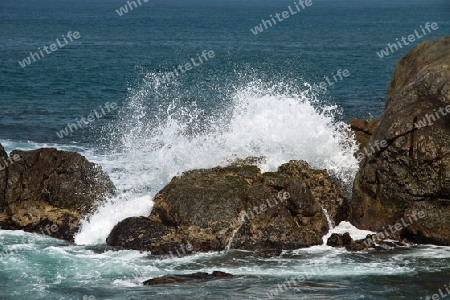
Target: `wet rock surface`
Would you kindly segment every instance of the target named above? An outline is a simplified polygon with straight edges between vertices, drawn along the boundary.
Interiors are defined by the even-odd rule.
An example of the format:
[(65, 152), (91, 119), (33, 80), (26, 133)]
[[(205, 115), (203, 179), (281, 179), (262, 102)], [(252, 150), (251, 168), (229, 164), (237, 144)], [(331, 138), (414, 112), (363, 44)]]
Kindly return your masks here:
[(362, 251), (370, 249), (381, 250), (392, 250), (397, 248), (409, 246), (406, 241), (380, 240), (375, 234), (367, 235), (365, 239), (359, 240), (353, 240), (348, 232), (347, 233), (341, 234), (333, 233), (327, 241), (327, 245), (337, 248), (345, 248), (349, 251)]
[(150, 279), (144, 282), (143, 281), (143, 285), (151, 286), (156, 285), (161, 285), (179, 283), (200, 283), (215, 280), (229, 279), (237, 277), (225, 272), (219, 271), (215, 271), (211, 273), (213, 274), (209, 274), (205, 272), (199, 272), (191, 274), (177, 275), (168, 275), (156, 278)]

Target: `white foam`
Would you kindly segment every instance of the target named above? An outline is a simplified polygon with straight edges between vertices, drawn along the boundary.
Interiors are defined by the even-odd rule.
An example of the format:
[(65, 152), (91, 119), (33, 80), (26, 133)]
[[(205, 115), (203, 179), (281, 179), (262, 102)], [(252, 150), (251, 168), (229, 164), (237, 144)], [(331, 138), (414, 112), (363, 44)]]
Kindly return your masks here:
[(346, 221), (342, 221), (339, 225), (330, 230), (323, 238), (323, 243), (325, 246), (328, 239), (333, 233), (342, 234), (346, 233), (347, 232), (349, 233), (353, 240), (357, 240), (364, 239), (369, 234), (375, 234), (377, 233), (371, 231), (365, 230), (361, 230), (352, 225), (350, 222)]
[[(119, 120), (105, 136), (110, 137), (112, 144), (118, 143), (115, 153), (99, 155), (88, 149), (79, 149), (89, 160), (101, 164), (116, 185), (119, 196), (109, 200), (95, 215), (83, 219), (81, 231), (75, 236), (75, 243), (82, 245), (104, 243), (113, 226), (127, 217), (147, 216), (151, 213), (153, 196), (160, 190), (175, 176), (184, 171), (199, 168), (209, 168), (226, 164), (235, 157), (263, 156), (267, 159), (259, 165), (263, 171), (274, 171), (282, 164), (292, 160), (305, 160), (314, 168), (327, 169), (330, 174), (338, 178), (346, 188), (350, 188), (359, 164), (353, 155), (357, 149), (356, 142), (348, 139), (350, 129), (348, 125), (335, 119), (339, 112), (338, 107), (321, 102), (308, 84), (303, 87), (285, 87), (281, 84), (270, 85), (255, 81), (221, 95), (218, 99), (225, 99), (214, 112), (208, 112), (198, 108), (195, 102), (186, 102), (183, 90), (173, 92), (166, 86), (156, 85), (145, 82), (140, 88), (130, 89), (128, 98), (118, 116)], [(174, 84), (169, 86), (174, 89), (179, 88)]]
[(89, 216), (89, 221), (87, 221), (87, 217), (83, 222), (82, 229), (80, 233), (75, 236), (75, 243), (79, 245), (100, 244), (106, 242), (106, 239), (115, 225), (122, 220), (129, 217), (136, 217), (144, 215), (149, 215), (153, 206), (152, 198), (149, 196), (143, 196), (125, 200), (118, 198), (114, 198), (109, 200), (104, 206), (100, 208), (98, 213), (91, 216)]

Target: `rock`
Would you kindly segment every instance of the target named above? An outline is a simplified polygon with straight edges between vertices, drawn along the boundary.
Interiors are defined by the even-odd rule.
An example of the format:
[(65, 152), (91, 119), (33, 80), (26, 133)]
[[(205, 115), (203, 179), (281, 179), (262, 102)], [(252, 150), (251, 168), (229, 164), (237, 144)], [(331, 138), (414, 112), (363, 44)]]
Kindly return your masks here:
[(4, 147), (0, 144), (0, 161), (2, 164), (1, 163), (0, 168), (4, 166), (4, 162), (7, 160), (8, 156), (8, 155), (5, 151)]
[(388, 143), (387, 147), (379, 150), (363, 160), (354, 182), (350, 221), (358, 228), (379, 231), (389, 227), (389, 237), (403, 237), (415, 243), (431, 243), (441, 245), (450, 245), (450, 141), (450, 105), (450, 37), (445, 37), (439, 40), (423, 42), (401, 58), (398, 63), (389, 86), (388, 95), (384, 113), (370, 140), (371, 144), (384, 140)]
[(349, 232), (342, 234), (333, 233), (327, 241), (327, 245), (332, 247), (341, 248), (345, 247), (349, 251), (362, 251), (370, 249), (368, 248), (373, 248), (376, 250), (391, 250), (407, 246), (405, 242), (396, 241), (392, 240), (379, 240), (376, 234), (371, 235), (369, 234), (365, 239), (359, 240), (354, 241), (351, 237)]
[[(44, 148), (31, 151), (12, 151), (8, 159), (9, 165), (0, 172), (0, 229), (22, 230), (39, 233), (66, 240), (73, 241), (73, 236), (76, 232), (82, 216), (92, 213), (106, 198), (114, 194), (115, 188), (108, 176), (102, 171), (101, 167), (87, 161), (84, 157), (77, 153), (61, 151), (51, 148)], [(0, 150), (0, 157), (4, 157), (3, 146)]]
[(339, 248), (344, 246), (343, 238), (342, 234), (333, 233), (328, 239), (327, 241), (327, 245), (330, 246), (334, 247)]
[(182, 283), (191, 282), (198, 283), (210, 281), (214, 280), (227, 279), (236, 277), (231, 274), (219, 271), (215, 271), (211, 274), (204, 272), (199, 272), (191, 274), (175, 275), (169, 275), (156, 278), (150, 279), (144, 282), (143, 281), (143, 285), (158, 285), (178, 283)]
[[(176, 252), (179, 256), (195, 252), (221, 251), (226, 248), (252, 250), (264, 253), (278, 253), (282, 250), (294, 249), (322, 244), (322, 237), (328, 230), (327, 220), (322, 210), (321, 203), (329, 209), (335, 218), (343, 218), (347, 204), (339, 189), (324, 171), (311, 170), (304, 161), (292, 161), (279, 168), (278, 172), (270, 172), (262, 174), (256, 166), (241, 164), (205, 170), (195, 170), (184, 173), (181, 177), (176, 177), (155, 196), (153, 210), (150, 217), (128, 218), (116, 225), (107, 239), (107, 245), (123, 248), (150, 251), (154, 254), (172, 254)], [(189, 242), (190, 251), (187, 246)]]
[(359, 152), (363, 152), (364, 148), (366, 148), (369, 142), (371, 135), (372, 135), (375, 128), (378, 124), (379, 120), (375, 119), (369, 121), (358, 119), (353, 119), (349, 121), (348, 122), (348, 123), (351, 127), (351, 129), (355, 135), (355, 138), (359, 144)]
[(253, 256), (259, 258), (269, 258), (281, 256), (283, 252), (282, 249), (263, 249), (263, 250), (252, 252)]
[(391, 250), (409, 246), (410, 244), (407, 240), (403, 239), (402, 241), (398, 241), (389, 239), (380, 239), (380, 235), (378, 234), (368, 234), (365, 239), (356, 241), (357, 244), (359, 244), (359, 247), (363, 247), (365, 249), (373, 248), (373, 249), (382, 251), (385, 250)]
[(1, 196), (2, 198), (2, 191), (6, 191), (7, 179), (7, 171), (6, 169), (10, 162), (8, 159), (9, 158), (2, 145), (0, 143), (0, 223), (2, 220), (3, 216), (2, 209), (4, 205)]
[(368, 247), (364, 244), (364, 240), (359, 240), (355, 241), (350, 238), (352, 240), (349, 242), (345, 245), (346, 250), (351, 251), (363, 251), (368, 249)]
[(324, 170), (317, 170), (311, 169), (307, 163), (303, 161), (292, 161), (279, 167), (279, 171), (284, 173), (289, 176), (299, 177), (310, 189), (313, 195), (321, 205), (322, 208), (326, 209), (333, 225), (338, 224), (342, 221), (348, 220), (349, 212), (349, 202), (344, 195), (335, 180)]
[(352, 251), (360, 251), (368, 249), (368, 247), (363, 244), (363, 240), (359, 241), (355, 241), (353, 240), (348, 232), (341, 234), (333, 233), (327, 241), (327, 245), (330, 246), (334, 247), (339, 248), (345, 247), (347, 250)]

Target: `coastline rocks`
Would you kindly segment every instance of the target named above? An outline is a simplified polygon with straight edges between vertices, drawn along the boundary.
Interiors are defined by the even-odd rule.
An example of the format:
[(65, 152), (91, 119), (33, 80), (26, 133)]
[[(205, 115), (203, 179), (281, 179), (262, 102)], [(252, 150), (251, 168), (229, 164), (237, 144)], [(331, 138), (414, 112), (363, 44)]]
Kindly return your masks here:
[[(450, 36), (439, 40), (423, 42), (399, 60), (390, 84), (389, 91), (384, 113), (370, 140), (371, 144), (383, 140), (387, 141), (388, 146), (377, 151), (371, 156), (364, 159), (354, 181), (350, 221), (359, 228), (375, 231), (383, 231), (389, 227), (391, 232), (400, 237), (416, 243), (431, 243), (439, 245), (450, 245), (450, 70)], [(397, 230), (391, 230), (395, 225), (400, 224), (400, 220), (409, 220)], [(416, 218), (418, 213), (425, 217)]]
[(4, 147), (0, 144), (0, 161), (2, 162), (6, 160), (7, 160), (8, 156), (8, 155), (5, 151)]
[[(51, 148), (46, 148), (29, 151), (13, 150), (8, 157), (1, 146), (0, 156), (0, 228), (5, 230), (21, 230), (44, 234), (53, 237), (73, 241), (73, 236), (76, 232), (82, 216), (93, 212), (106, 198), (114, 194), (115, 188), (108, 176), (102, 171), (101, 167), (87, 161), (84, 157), (77, 153), (61, 151)], [(2, 160), (8, 162), (2, 164)]]
[(327, 245), (332, 247), (341, 248), (345, 247), (349, 251), (362, 251), (370, 249), (368, 248), (373, 248), (376, 250), (390, 250), (398, 248), (407, 246), (407, 243), (391, 240), (379, 240), (378, 236), (374, 234), (367, 235), (365, 239), (359, 240), (353, 240), (348, 232), (341, 234), (333, 233), (327, 241)]
[(348, 232), (341, 234), (333, 233), (327, 241), (327, 245), (330, 246), (334, 247), (339, 248), (345, 247), (347, 251), (361, 251), (366, 250), (368, 249), (370, 244), (366, 243), (365, 245), (364, 241), (366, 240), (361, 240), (355, 241), (353, 240)]
[(347, 232), (343, 234), (340, 234), (334, 233), (328, 238), (327, 243), (328, 246), (337, 247), (343, 247), (350, 244), (353, 241), (349, 233)]
[(355, 138), (358, 142), (360, 146), (359, 147), (359, 152), (362, 152), (366, 147), (369, 143), (370, 138), (375, 128), (378, 124), (379, 120), (375, 119), (368, 121), (360, 119), (353, 119), (348, 121), (349, 126), (350, 124), (351, 129), (355, 135)]
[(128, 218), (116, 225), (107, 239), (107, 245), (128, 249), (151, 251), (154, 254), (172, 254), (176, 249), (178, 256), (195, 252), (219, 251), (227, 249), (240, 249), (262, 251), (292, 249), (321, 244), (323, 235), (328, 231), (328, 224), (320, 203), (326, 204), (335, 218), (341, 218), (349, 208), (339, 189), (324, 171), (311, 170), (305, 161), (292, 161), (281, 166), (277, 172), (269, 172), (262, 174), (255, 165), (234, 165), (205, 170), (193, 170), (175, 178), (155, 196), (153, 210), (150, 217)]
[(219, 271), (213, 271), (211, 275), (205, 272), (199, 272), (191, 274), (177, 275), (168, 275), (156, 278), (153, 278), (143, 282), (143, 285), (158, 285), (178, 283), (201, 283), (214, 280), (227, 279), (234, 278), (235, 276), (231, 274), (225, 272)]

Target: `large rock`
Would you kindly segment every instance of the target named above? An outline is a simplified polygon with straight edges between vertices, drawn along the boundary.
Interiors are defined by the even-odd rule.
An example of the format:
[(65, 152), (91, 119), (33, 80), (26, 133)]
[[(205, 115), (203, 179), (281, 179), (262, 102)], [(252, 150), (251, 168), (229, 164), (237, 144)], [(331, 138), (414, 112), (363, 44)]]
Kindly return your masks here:
[[(101, 167), (87, 161), (84, 157), (77, 153), (61, 151), (51, 148), (41, 149), (30, 151), (12, 151), (8, 157), (1, 146), (0, 151), (0, 229), (21, 230), (35, 232), (72, 241), (82, 217), (92, 212), (108, 197), (114, 194), (114, 185), (106, 174), (102, 171)], [(2, 164), (2, 160), (8, 163)]]
[(407, 238), (411, 241), (419, 243), (432, 243), (442, 245), (450, 245), (450, 82), (450, 36), (439, 40), (423, 42), (402, 58), (398, 63), (389, 87), (389, 92), (384, 113), (370, 140), (371, 145), (384, 140), (389, 144), (386, 148), (379, 149), (363, 160), (355, 179), (351, 204), (351, 222), (359, 228), (380, 231), (388, 229), (389, 236), (398, 236)]
[(311, 170), (304, 161), (292, 161), (279, 168), (278, 172), (270, 172), (262, 174), (256, 166), (248, 165), (237, 165), (206, 170), (197, 170), (186, 172), (180, 177), (176, 177), (155, 196), (153, 211), (149, 217), (131, 218), (125, 219), (114, 227), (107, 240), (108, 245), (131, 249), (150, 251), (154, 254), (172, 254), (176, 251), (179, 256), (190, 252), (211, 251), (218, 251), (226, 249), (267, 250), (292, 249), (321, 244), (323, 235), (328, 231), (327, 220), (322, 210), (321, 203), (328, 207), (333, 218), (341, 219), (347, 210), (347, 204), (339, 189), (324, 171)]

